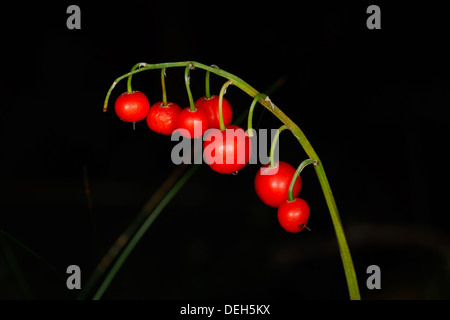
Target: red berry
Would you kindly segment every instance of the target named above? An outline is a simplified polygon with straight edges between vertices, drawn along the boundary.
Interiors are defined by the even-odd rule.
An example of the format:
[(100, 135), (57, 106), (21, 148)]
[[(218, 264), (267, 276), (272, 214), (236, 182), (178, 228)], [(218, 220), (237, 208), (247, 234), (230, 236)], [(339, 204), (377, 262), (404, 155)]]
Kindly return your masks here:
[(286, 201), (281, 204), (278, 209), (277, 217), (280, 224), (286, 231), (293, 233), (298, 233), (306, 227), (310, 214), (309, 207), (306, 201), (300, 198), (295, 198), (294, 201)]
[(233, 173), (243, 168), (248, 163), (251, 153), (251, 144), (250, 139), (244, 129), (234, 125), (230, 125), (224, 130), (212, 129), (207, 132), (204, 138), (203, 148), (204, 154), (203, 154), (205, 162), (215, 171), (224, 174), (228, 174)]
[[(205, 111), (208, 117), (209, 128), (215, 128), (220, 129), (219, 116), (219, 96), (212, 95), (208, 100), (205, 96), (199, 99), (194, 103), (196, 107)], [(222, 108), (222, 113), (223, 117), (224, 125), (227, 126), (231, 123), (232, 119), (232, 109), (230, 103), (223, 97)]]
[(177, 125), (177, 129), (186, 129), (184, 130), (180, 130), (181, 135), (187, 138), (196, 138), (202, 136), (204, 132), (208, 129), (208, 118), (206, 114), (203, 110), (197, 109), (195, 111), (191, 111), (190, 107), (187, 107), (180, 112), (178, 116)]
[(170, 135), (177, 127), (177, 122), (178, 116), (182, 109), (178, 104), (170, 102), (169, 101), (165, 107), (162, 102), (157, 102), (152, 105), (147, 116), (146, 121), (150, 129), (157, 133), (166, 135)]
[(131, 93), (126, 92), (122, 94), (116, 99), (115, 104), (115, 111), (119, 118), (124, 121), (129, 122), (136, 122), (145, 119), (149, 111), (149, 102), (146, 95), (139, 91), (135, 91)]
[[(261, 201), (267, 205), (273, 207), (279, 207), (280, 204), (288, 200), (288, 193), (290, 185), (296, 169), (286, 162), (280, 161), (270, 168), (270, 163), (263, 166), (257, 173), (254, 182), (256, 192)], [(298, 176), (293, 189), (293, 196), (296, 197), (300, 192), (302, 184), (300, 176)]]

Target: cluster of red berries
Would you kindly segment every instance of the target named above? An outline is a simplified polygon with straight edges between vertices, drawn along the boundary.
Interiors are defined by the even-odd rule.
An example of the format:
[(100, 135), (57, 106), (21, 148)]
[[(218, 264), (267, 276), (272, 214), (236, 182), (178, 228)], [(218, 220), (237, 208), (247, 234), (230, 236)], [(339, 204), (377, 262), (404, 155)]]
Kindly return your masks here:
[[(118, 97), (115, 103), (115, 109), (116, 113), (121, 120), (128, 122), (137, 122), (145, 119), (150, 129), (157, 133), (167, 135), (171, 135), (176, 129), (181, 128), (188, 130), (190, 138), (196, 138), (201, 135), (209, 128), (219, 128), (219, 97), (214, 95), (209, 98), (203, 97), (199, 99), (195, 102), (196, 111), (191, 111), (189, 107), (182, 109), (178, 104), (171, 102), (164, 103), (160, 101), (155, 103), (151, 106), (145, 94), (139, 91), (134, 91), (130, 93), (125, 92)], [(223, 98), (222, 112), (225, 125), (230, 125), (232, 118), (232, 110), (228, 101)], [(194, 131), (194, 123), (196, 120), (202, 124), (200, 134)]]
[[(183, 109), (177, 104), (172, 102), (157, 102), (151, 105), (145, 94), (139, 91), (134, 91), (130, 93), (126, 92), (118, 97), (115, 103), (115, 112), (121, 120), (132, 123), (146, 119), (149, 128), (154, 132), (170, 136), (175, 131), (181, 129), (179, 133), (188, 138), (197, 138), (203, 135), (207, 129), (220, 129), (219, 116), (219, 103), (220, 97), (214, 95), (209, 98), (205, 96), (195, 101), (195, 111), (190, 107)], [(301, 190), (302, 182), (298, 174), (292, 190), (293, 201), (289, 201), (289, 188), (295, 174), (296, 169), (286, 162), (280, 161), (272, 165), (268, 164), (262, 167), (258, 172), (255, 178), (255, 189), (258, 196), (266, 205), (278, 208), (278, 220), (281, 226), (287, 231), (293, 233), (299, 232), (306, 227), (309, 216), (309, 207), (305, 200), (296, 198)], [(230, 125), (232, 118), (232, 109), (230, 103), (222, 97), (222, 117), (226, 130), (220, 130), (223, 139), (213, 139), (207, 131), (204, 140), (203, 149), (209, 148), (212, 152), (204, 155), (205, 160), (214, 171), (224, 174), (233, 173), (241, 169), (248, 163), (251, 152), (251, 144), (248, 135), (241, 127)], [(226, 135), (229, 130), (236, 131), (241, 129), (243, 134), (237, 135)], [(243, 161), (237, 161), (238, 150), (245, 153)], [(219, 162), (208, 159), (208, 156), (224, 160)], [(201, 123), (201, 130), (194, 130), (195, 126), (199, 127)], [(230, 162), (229, 158), (235, 160)]]
[[(149, 128), (155, 132), (166, 135), (170, 135), (177, 130), (186, 138), (197, 138), (201, 136), (209, 129), (218, 129), (207, 132), (204, 139), (203, 149), (213, 150), (205, 155), (205, 160), (214, 171), (224, 174), (229, 174), (240, 170), (249, 162), (251, 151), (251, 144), (248, 135), (242, 128), (230, 124), (232, 120), (232, 109), (230, 103), (222, 96), (222, 117), (226, 130), (220, 130), (219, 115), (219, 96), (213, 95), (209, 98), (205, 96), (200, 98), (194, 103), (196, 111), (192, 111), (190, 107), (183, 109), (176, 103), (169, 102), (165, 105), (161, 102), (157, 102), (150, 106), (147, 96), (139, 91), (135, 91), (131, 93), (126, 92), (120, 95), (115, 102), (115, 111), (120, 119), (127, 122), (136, 122), (145, 119)], [(244, 158), (242, 162), (237, 159), (239, 153), (244, 153)], [(214, 134), (222, 134), (222, 139), (215, 139)], [(221, 158), (222, 161), (213, 161)]]
[(278, 208), (277, 217), (280, 224), (286, 231), (293, 233), (299, 232), (306, 227), (309, 217), (309, 207), (306, 201), (297, 197), (300, 192), (302, 185), (302, 181), (299, 174), (294, 183), (292, 190), (293, 201), (289, 201), (289, 189), (295, 174), (296, 169), (286, 162), (282, 161), (278, 161), (272, 166), (269, 164), (263, 166), (258, 172), (255, 178), (254, 182), (256, 193), (263, 203), (269, 206)]

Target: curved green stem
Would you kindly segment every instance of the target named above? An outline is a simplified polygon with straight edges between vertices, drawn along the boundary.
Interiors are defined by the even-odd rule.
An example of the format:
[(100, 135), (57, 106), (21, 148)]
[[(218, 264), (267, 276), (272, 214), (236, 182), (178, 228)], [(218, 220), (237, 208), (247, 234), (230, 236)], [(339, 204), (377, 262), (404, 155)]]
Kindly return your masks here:
[(270, 167), (274, 167), (275, 166), (274, 151), (276, 147), (278, 139), (280, 134), (283, 130), (287, 129), (287, 127), (286, 125), (282, 125), (278, 130), (275, 135), (271, 145), (269, 160), (270, 158)]
[[(194, 165), (189, 168), (189, 170), (183, 175), (171, 186), (169, 191), (163, 196), (161, 200), (151, 211), (135, 233), (130, 239), (128, 244), (121, 253), (113, 265), (102, 283), (94, 295), (93, 300), (98, 300), (101, 298), (111, 282), (114, 278), (121, 267), (145, 233), (165, 207), (167, 206), (170, 201), (193, 175), (200, 167), (200, 165)], [(167, 181), (170, 183), (173, 181)], [(147, 210), (145, 207), (143, 210)]]
[[(128, 78), (127, 85), (127, 91), (128, 93), (132, 93), (133, 92), (131, 84), (132, 76), (132, 74), (130, 74)], [(136, 63), (132, 68), (130, 72), (132, 72), (136, 70), (136, 69), (147, 65), (146, 63)]]
[(260, 93), (256, 95), (253, 100), (249, 110), (248, 117), (247, 130), (249, 137), (253, 137), (252, 122), (253, 114), (256, 103), (260, 100), (258, 99), (263, 99), (268, 96), (267, 95), (263, 93)]
[[(211, 98), (210, 89), (210, 74), (211, 72), (207, 70), (206, 72), (205, 81), (205, 97), (206, 99), (210, 99)], [(219, 69), (219, 67), (215, 65), (211, 65), (211, 67), (218, 69)]]
[(167, 106), (167, 98), (165, 82), (165, 76), (166, 70), (167, 69), (163, 68), (161, 70), (161, 76), (162, 94), (162, 106)]
[(186, 68), (185, 71), (185, 80), (186, 88), (188, 95), (190, 105), (190, 109), (192, 112), (196, 111), (196, 106), (195, 108), (193, 97), (190, 88), (190, 83), (189, 85), (190, 79), (189, 77), (190, 69), (193, 68), (193, 67), (191, 63), (189, 63)]
[(223, 111), (222, 113), (223, 105), (223, 97), (226, 91), (227, 87), (234, 83), (230, 80), (226, 81), (228, 82), (225, 82), (220, 91), (219, 98), (219, 120), (220, 130), (224, 130), (226, 129), (223, 118)]
[[(349, 291), (350, 299), (360, 299), (359, 289), (353, 263), (344, 232), (335, 200), (321, 161), (317, 154), (300, 128), (287, 116), (267, 97), (264, 99), (260, 99), (259, 102), (282, 122), (292, 133), (297, 139), (310, 159), (318, 160), (315, 167), (316, 174), (320, 183), (330, 214), (335, 231)], [(114, 81), (107, 93), (102, 111), (106, 112), (109, 98), (112, 91), (119, 81), (134, 74), (148, 70), (175, 67), (193, 67), (202, 69), (223, 77), (231, 81), (236, 86), (253, 98), (260, 93), (240, 78), (228, 72), (193, 61), (185, 61), (181, 62), (177, 62), (153, 64), (146, 64), (142, 67), (121, 76)]]
[(297, 169), (294, 174), (290, 184), (288, 193), (289, 199), (289, 201), (294, 201), (293, 191), (295, 183), (297, 179), (301, 172), (307, 165), (312, 164), (316, 165), (317, 164), (317, 160), (311, 159), (307, 159), (302, 162)]

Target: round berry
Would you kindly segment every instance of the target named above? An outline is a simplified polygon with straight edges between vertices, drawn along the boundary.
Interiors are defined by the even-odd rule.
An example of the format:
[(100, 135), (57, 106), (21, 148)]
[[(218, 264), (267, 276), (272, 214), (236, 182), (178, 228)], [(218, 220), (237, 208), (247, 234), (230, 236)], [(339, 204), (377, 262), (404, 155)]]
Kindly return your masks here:
[(147, 124), (151, 130), (157, 133), (168, 135), (172, 134), (177, 127), (178, 116), (182, 109), (179, 105), (175, 103), (169, 102), (164, 106), (162, 102), (158, 102), (153, 104), (150, 108), (149, 112), (146, 119)]
[[(289, 164), (283, 161), (277, 161), (273, 167), (270, 166), (270, 163), (263, 166), (258, 171), (255, 177), (254, 184), (256, 193), (263, 203), (272, 207), (279, 207), (280, 204), (289, 199), (289, 190), (290, 184), (295, 173), (296, 169)], [(293, 187), (293, 197), (296, 197), (300, 193), (302, 182), (299, 175)]]
[(177, 129), (185, 129), (180, 131), (181, 135), (187, 138), (196, 138), (202, 136), (208, 128), (208, 118), (205, 112), (200, 109), (196, 109), (195, 111), (191, 111), (190, 107), (187, 107), (180, 112), (178, 116), (177, 125)]
[(115, 104), (115, 111), (118, 116), (122, 121), (131, 122), (136, 122), (145, 119), (149, 111), (149, 102), (146, 95), (139, 91), (135, 91), (131, 93), (126, 92), (122, 94), (116, 99)]
[(219, 173), (228, 174), (238, 171), (244, 167), (249, 161), (251, 153), (251, 144), (250, 139), (244, 129), (234, 125), (230, 125), (224, 130), (214, 129), (210, 130), (205, 134), (203, 146), (203, 154), (205, 162), (209, 165), (211, 169)]
[(287, 231), (293, 233), (297, 233), (301, 231), (306, 227), (310, 214), (309, 206), (306, 201), (300, 198), (296, 198), (292, 201), (285, 201), (279, 206), (277, 214), (278, 220), (281, 226)]

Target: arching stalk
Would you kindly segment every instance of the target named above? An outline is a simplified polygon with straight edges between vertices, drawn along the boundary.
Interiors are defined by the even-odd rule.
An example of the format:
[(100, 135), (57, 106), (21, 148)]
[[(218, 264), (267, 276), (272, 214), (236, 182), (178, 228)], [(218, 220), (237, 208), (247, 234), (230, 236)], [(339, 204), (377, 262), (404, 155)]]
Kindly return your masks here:
[(225, 93), (228, 86), (232, 84), (232, 81), (230, 80), (226, 82), (225, 82), (221, 89), (219, 96), (219, 122), (220, 130), (224, 130), (226, 129), (223, 118), (223, 97)]
[[(310, 159), (316, 160), (315, 170), (327, 204), (335, 231), (338, 243), (340, 254), (344, 269), (348, 287), (350, 298), (354, 300), (360, 299), (359, 289), (352, 259), (334, 197), (322, 163), (320, 159), (301, 129), (271, 101), (269, 97), (261, 98), (257, 101), (278, 118), (292, 133), (297, 139)], [(103, 111), (106, 112), (109, 98), (114, 87), (124, 78), (129, 77), (129, 83), (131, 80), (131, 76), (137, 73), (149, 70), (156, 69), (176, 67), (187, 67), (185, 76), (188, 80), (188, 71), (193, 68), (197, 68), (202, 69), (223, 77), (232, 82), (234, 86), (239, 88), (253, 98), (260, 94), (258, 91), (240, 78), (230, 73), (218, 68), (192, 61), (186, 61), (182, 62), (177, 62), (153, 64), (142, 63), (137, 65), (142, 67), (123, 75), (115, 80), (108, 91), (104, 102)], [(194, 104), (187, 81), (187, 87), (191, 108), (195, 109)]]
[(274, 157), (275, 151), (274, 153), (279, 137), (280, 133), (287, 128), (286, 125), (282, 125), (277, 131), (275, 135), (271, 144), (269, 159), (270, 159), (270, 167), (274, 167), (275, 165), (275, 161)]

